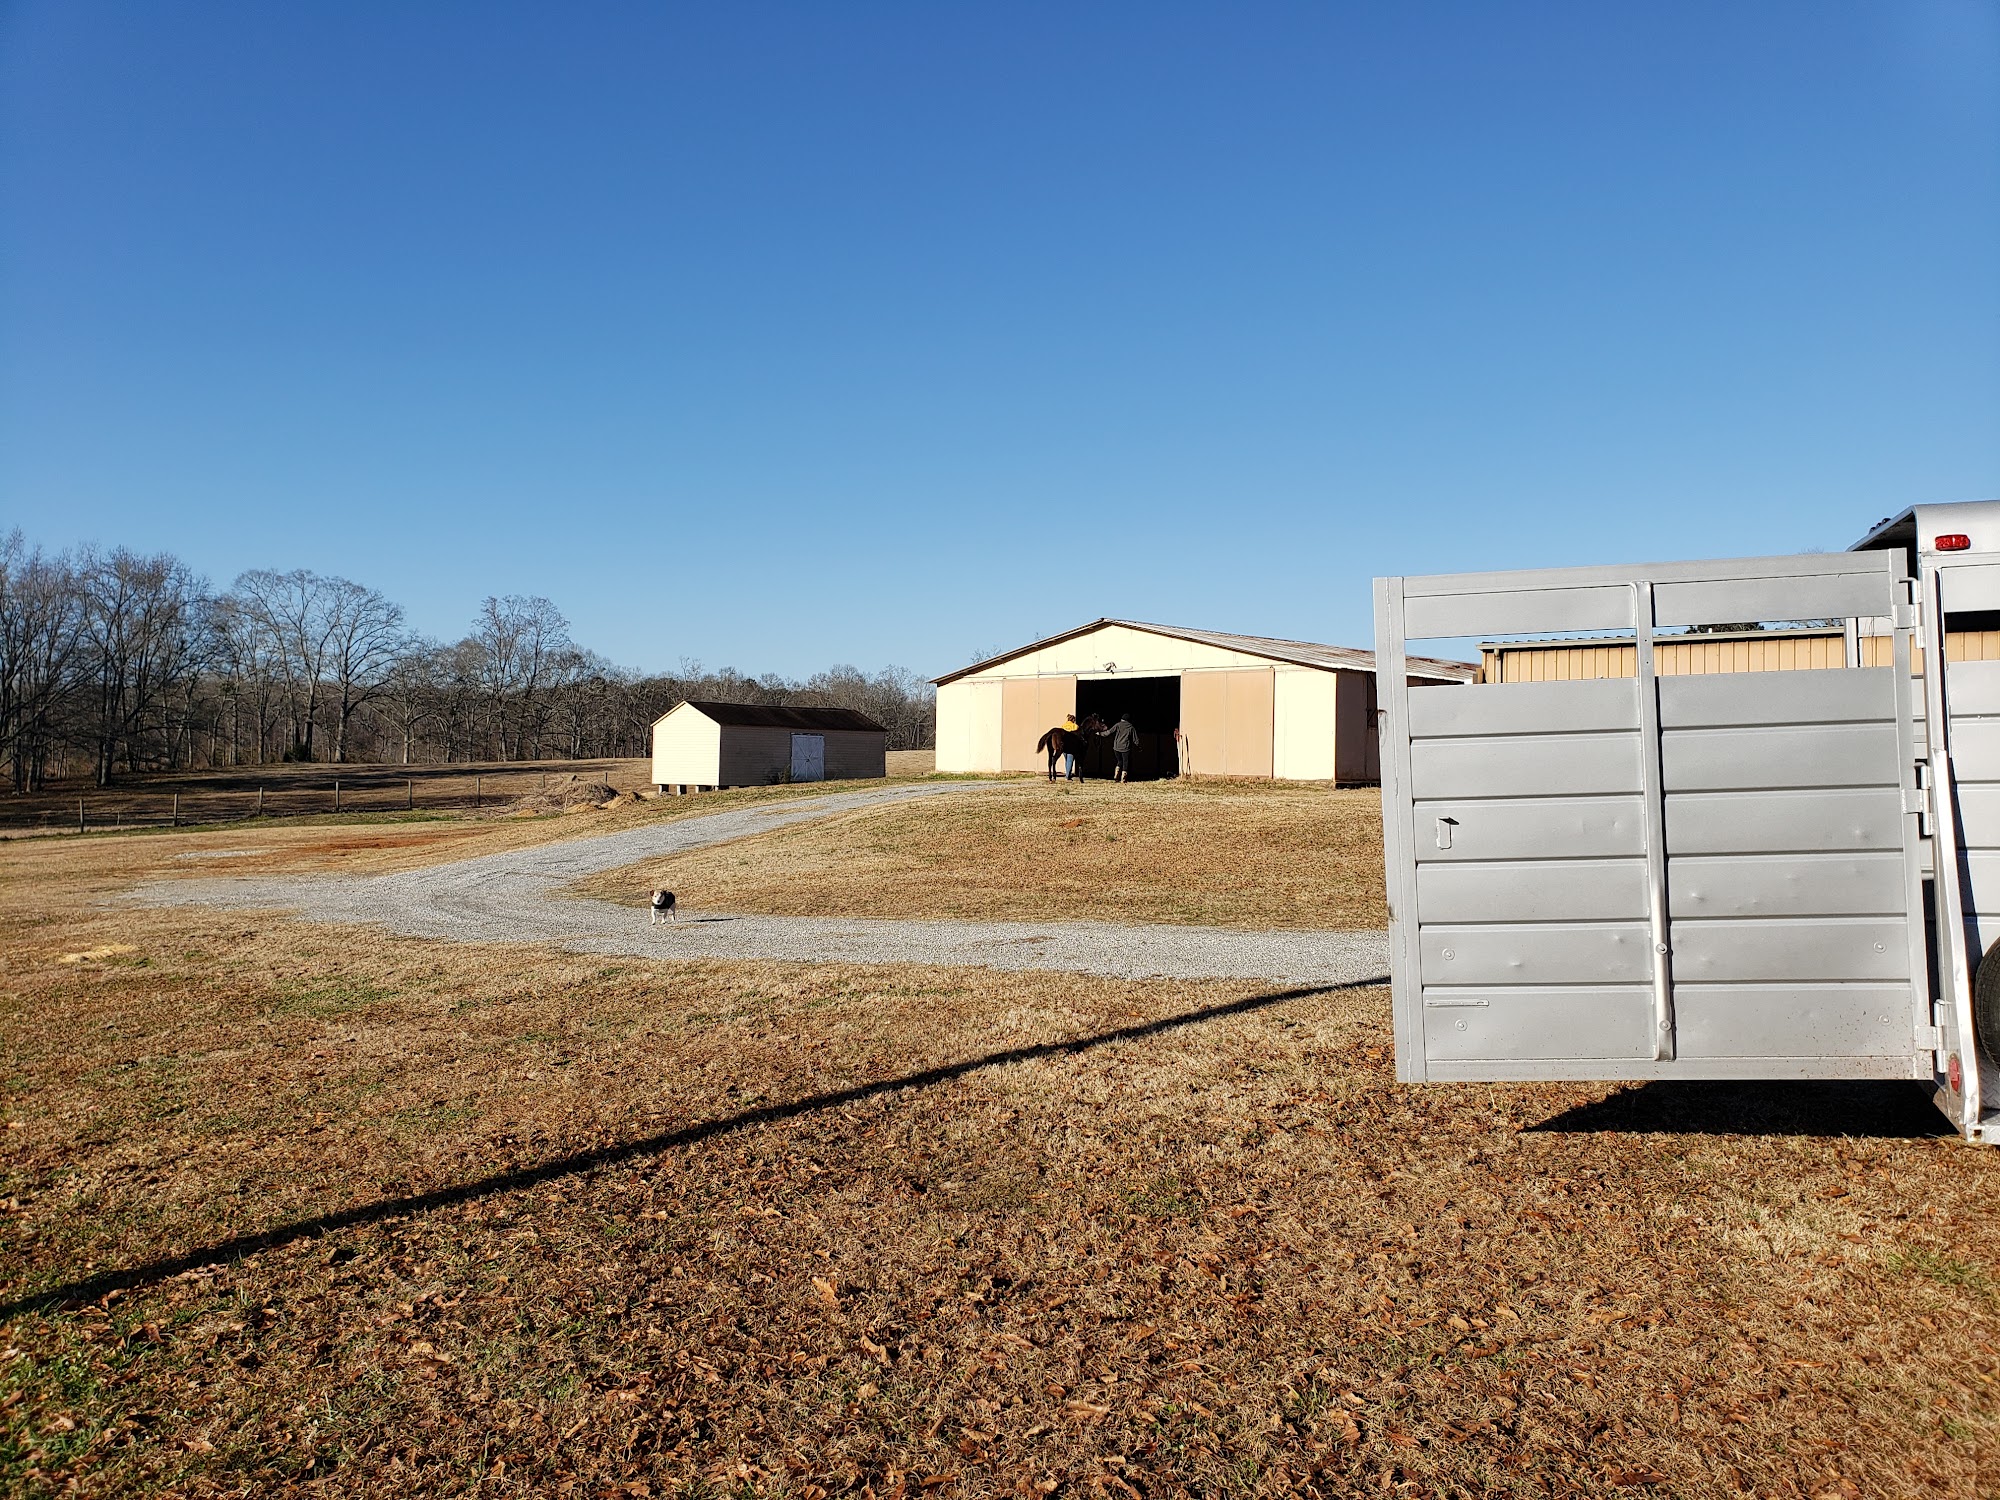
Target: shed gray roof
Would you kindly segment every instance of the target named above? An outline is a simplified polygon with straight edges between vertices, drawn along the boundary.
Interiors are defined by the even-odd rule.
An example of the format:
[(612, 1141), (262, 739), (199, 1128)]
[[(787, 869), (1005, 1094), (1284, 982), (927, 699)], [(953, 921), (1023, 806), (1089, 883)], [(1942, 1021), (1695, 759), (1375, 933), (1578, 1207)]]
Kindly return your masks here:
[(860, 711), (843, 708), (757, 704), (738, 704), (701, 700), (686, 700), (680, 707), (690, 707), (721, 725), (780, 728), (811, 732), (836, 731), (869, 731), (886, 733), (885, 727)]
[[(939, 686), (1015, 658), (1111, 625), (1204, 644), (1272, 660), (1329, 670), (1375, 671), (1374, 653), (1368, 650), (1110, 618), (1102, 618), (1072, 630), (1017, 648), (932, 680)], [(1412, 656), (1406, 659), (1409, 676), (1460, 683), (1471, 680), (1478, 670), (1475, 664)]]

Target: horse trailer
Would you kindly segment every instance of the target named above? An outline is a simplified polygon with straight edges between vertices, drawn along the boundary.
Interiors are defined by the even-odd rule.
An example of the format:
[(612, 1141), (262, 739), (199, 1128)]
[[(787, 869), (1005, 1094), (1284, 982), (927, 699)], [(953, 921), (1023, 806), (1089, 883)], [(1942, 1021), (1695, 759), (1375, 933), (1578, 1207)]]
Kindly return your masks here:
[[(2000, 847), (2000, 658), (2000, 604), (2000, 501), (1918, 507), (1878, 526), (1846, 553), (1376, 580), (1378, 684), (1397, 1072), (1399, 1080), (1914, 1079), (1931, 1082), (1939, 1106), (1969, 1141), (2000, 1139)], [(1582, 634), (1611, 648), (1566, 656), (1594, 664), (1537, 680), (1412, 687), (1403, 666), (1409, 641), (1569, 640)], [(1806, 629), (1841, 641), (1821, 670), (1733, 670), (1680, 645), (1703, 634)]]

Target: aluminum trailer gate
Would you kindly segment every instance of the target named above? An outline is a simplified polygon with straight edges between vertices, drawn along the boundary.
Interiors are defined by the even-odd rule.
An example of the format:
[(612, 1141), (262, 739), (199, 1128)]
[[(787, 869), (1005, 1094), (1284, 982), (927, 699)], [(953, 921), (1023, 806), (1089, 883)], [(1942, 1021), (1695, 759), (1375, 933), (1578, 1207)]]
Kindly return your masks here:
[[(1398, 1078), (1402, 1080), (1908, 1078), (1937, 1082), (1942, 1105), (1971, 1137), (1983, 1134), (1979, 1068), (1970, 1063), (1978, 937), (2000, 938), (2000, 662), (1925, 676), (1923, 688), (1951, 699), (1934, 778), (1922, 760), (1922, 714), (1911, 666), (1920, 619), (1942, 636), (1940, 611), (1920, 609), (1911, 553), (1894, 536), (1843, 554), (1377, 580), (1378, 679)], [(1412, 688), (1404, 668), (1407, 640), (1629, 633), (1636, 668), (1632, 677)], [(1659, 676), (1655, 639), (1706, 624), (1844, 620), (1847, 669)], [(1933, 846), (1959, 850), (1958, 822), (1973, 833), (1972, 868), (1995, 878), (1939, 885), (1935, 930), (1926, 921), (1925, 883)], [(2000, 565), (1955, 588), (2000, 609)], [(1887, 660), (1860, 665), (1864, 635)], [(2000, 506), (1991, 507), (1993, 543), (2000, 554)]]

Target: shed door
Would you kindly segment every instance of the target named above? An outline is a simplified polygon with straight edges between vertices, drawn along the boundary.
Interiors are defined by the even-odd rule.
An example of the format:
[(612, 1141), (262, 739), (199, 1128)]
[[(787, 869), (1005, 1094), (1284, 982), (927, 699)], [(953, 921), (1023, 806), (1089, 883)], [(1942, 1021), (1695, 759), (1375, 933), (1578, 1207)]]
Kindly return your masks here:
[(824, 735), (814, 733), (794, 733), (791, 737), (791, 780), (795, 782), (816, 782), (825, 779)]

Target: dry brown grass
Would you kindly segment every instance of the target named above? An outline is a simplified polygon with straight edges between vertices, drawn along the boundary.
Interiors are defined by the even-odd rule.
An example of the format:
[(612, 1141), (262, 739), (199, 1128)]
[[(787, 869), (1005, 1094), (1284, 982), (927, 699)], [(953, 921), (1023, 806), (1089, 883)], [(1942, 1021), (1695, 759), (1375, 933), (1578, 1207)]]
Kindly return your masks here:
[[(605, 782), (618, 792), (651, 794), (651, 761), (642, 759), (420, 765), (352, 764), (276, 765), (127, 776), (108, 788), (61, 782), (35, 794), (0, 793), (0, 837), (76, 832), (80, 797), (90, 831), (171, 827), (177, 812), (182, 824), (242, 822), (262, 814), (261, 827), (276, 819), (331, 819), (341, 815), (469, 815), (504, 816), (524, 804), (538, 810), (560, 807), (566, 785)], [(888, 758), (889, 779), (913, 779), (931, 774), (934, 752), (892, 752)], [(340, 815), (334, 811), (336, 781), (339, 785)]]
[(1937, 1118), (1900, 1087), (1397, 1087), (1381, 991), (1263, 997), (1246, 985), (1147, 984), (979, 971), (629, 961), (385, 938), (243, 914), (92, 906), (130, 877), (128, 843), (72, 841), (63, 864), (0, 850), (0, 1113), (0, 1491), (112, 1494), (952, 1495), (1979, 1495), (2000, 1456), (1994, 1208), (2000, 1158), (1922, 1134)]
[(655, 797), (603, 807), (572, 805), (562, 812), (539, 810), (560, 804), (531, 796), (528, 809), (513, 805), (483, 813), (352, 815), (257, 821), (188, 828), (50, 836), (7, 841), (7, 862), (0, 866), (0, 885), (36, 881), (46, 872), (56, 879), (71, 868), (118, 871), (120, 876), (166, 877), (298, 873), (372, 875), (681, 819), (734, 808), (880, 786), (880, 780), (743, 788), (683, 797)]
[(1378, 791), (1280, 783), (1211, 781), (1050, 785), (1038, 779), (911, 805), (868, 809), (605, 874), (578, 887), (591, 894), (631, 904), (656, 885), (674, 889), (706, 909), (794, 915), (826, 914), (991, 919), (1087, 918), (1253, 928), (1366, 928), (1386, 926)]

